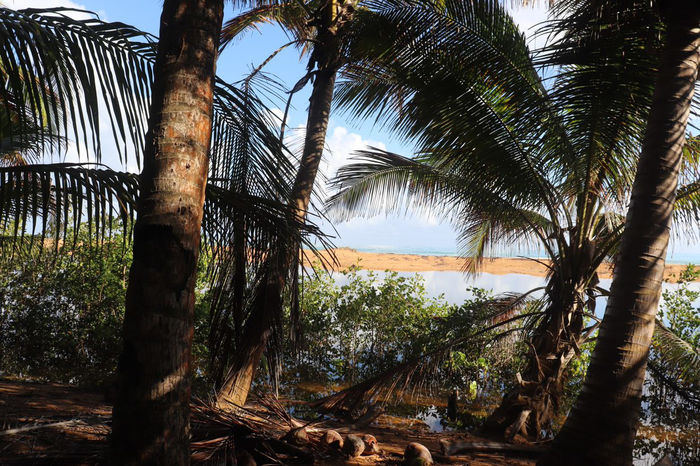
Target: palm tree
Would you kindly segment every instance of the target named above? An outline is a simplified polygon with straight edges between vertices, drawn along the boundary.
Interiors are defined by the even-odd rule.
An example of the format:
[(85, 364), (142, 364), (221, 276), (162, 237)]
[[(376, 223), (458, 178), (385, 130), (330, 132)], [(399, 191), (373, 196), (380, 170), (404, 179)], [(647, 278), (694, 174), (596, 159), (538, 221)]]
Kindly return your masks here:
[[(345, 53), (357, 4), (356, 0), (312, 1), (306, 2), (258, 2), (254, 8), (227, 22), (223, 32), (224, 42), (228, 43), (241, 32), (262, 22), (276, 21), (293, 34), (294, 40), (287, 45), (296, 44), (309, 54), (308, 73), (296, 84), (292, 94), (302, 88), (309, 80), (313, 80), (303, 149), (292, 188), (286, 201), (290, 211), (290, 222), (303, 224), (306, 219), (314, 184), (322, 157), (337, 73), (348, 59)], [(264, 270), (259, 271), (254, 288), (250, 293), (250, 307), (244, 320), (242, 302), (246, 270), (239, 269), (231, 281), (238, 298), (227, 308), (216, 310), (217, 322), (233, 320), (234, 324), (229, 332), (221, 332), (222, 324), (212, 327), (211, 342), (223, 350), (213, 354), (219, 360), (217, 370), (221, 375), (226, 366), (227, 373), (218, 393), (218, 401), (221, 407), (244, 404), (257, 368), (270, 339), (276, 322), (281, 318), (283, 294), (291, 278), (297, 275), (300, 243), (293, 238), (276, 244), (270, 251)], [(298, 321), (298, 305), (293, 305), (292, 319)], [(233, 340), (242, 351), (232, 351)], [(292, 280), (291, 288), (296, 290), (296, 282)], [(245, 245), (239, 244), (237, 250), (242, 251)], [(282, 121), (283, 133), (286, 117)]]
[[(675, 200), (683, 188), (677, 189), (687, 122), (700, 67), (700, 4), (694, 1), (670, 2), (658, 1), (666, 24), (665, 45), (656, 79), (655, 91), (633, 188), (619, 258), (616, 265), (610, 296), (594, 351), (581, 394), (548, 455), (541, 460), (540, 464), (631, 464), (646, 365), (655, 322)], [(611, 15), (623, 10), (619, 5), (601, 6), (593, 19), (596, 27), (610, 22)], [(585, 33), (588, 13), (574, 9), (573, 19), (583, 19)], [(581, 435), (586, 432), (585, 446), (581, 444)]]
[(161, 18), (160, 37), (154, 70), (151, 105), (134, 234), (133, 258), (129, 278), (123, 336), (124, 344), (118, 367), (118, 395), (113, 409), (112, 454), (116, 461), (126, 464), (189, 464), (189, 409), (191, 386), (191, 353), (194, 313), (194, 289), (200, 242), (200, 233), (209, 164), (208, 158), (212, 132), (214, 84), (220, 30), (223, 19), (223, 0), (165, 0)]
[[(534, 244), (547, 256), (549, 273), (543, 299), (530, 304), (526, 312), (505, 322), (524, 321), (530, 361), (513, 388), (487, 422), (488, 428), (510, 439), (519, 432), (535, 440), (548, 430), (558, 407), (568, 365), (599, 326), (594, 313), (596, 297), (605, 292), (598, 285), (597, 269), (605, 260), (614, 260), (624, 226), (622, 213), (629, 198), (636, 153), (651, 104), (653, 82), (649, 75), (657, 64), (651, 50), (658, 48), (658, 34), (650, 10), (640, 10), (634, 37), (611, 43), (604, 53), (586, 56), (589, 60), (561, 67), (548, 90), (538, 75), (522, 35), (498, 2), (445, 2), (438, 5), (420, 5), (400, 1), (377, 11), (389, 24), (380, 31), (399, 31), (395, 49), (353, 67), (338, 87), (339, 102), (357, 116), (373, 115), (417, 144), (416, 157), (408, 158), (375, 149), (360, 152), (361, 160), (340, 170), (335, 182), (341, 191), (328, 202), (332, 212), (341, 218), (406, 207), (443, 216), (457, 227), (467, 270), (474, 271), (491, 245)], [(420, 361), (411, 361), (385, 375), (329, 399), (325, 406), (357, 401), (357, 393), (395, 385), (396, 377), (412, 375)], [(473, 337), (467, 334), (455, 341), (443, 342), (425, 356), (428, 361)], [(541, 60), (557, 65), (559, 44), (555, 42)], [(697, 203), (686, 202), (684, 208), (697, 210)], [(679, 222), (683, 220), (680, 204), (677, 210)], [(697, 193), (689, 188), (686, 195), (692, 198)]]
[[(28, 226), (45, 234), (52, 220), (57, 244), (62, 230), (64, 241), (70, 216), (78, 223), (82, 217), (104, 235), (106, 223), (100, 220), (116, 211), (126, 224), (130, 224), (140, 192), (150, 193), (150, 202), (140, 201), (135, 244), (141, 255), (131, 272), (141, 278), (132, 280), (125, 333), (125, 354), (120, 363), (122, 394), (114, 410), (114, 454), (125, 462), (160, 454), (154, 447), (167, 449), (169, 455), (153, 461), (186, 462), (189, 374), (178, 363), (186, 363), (189, 352), (187, 335), (191, 335), (191, 293), (175, 293), (182, 299), (168, 302), (166, 293), (156, 294), (164, 299), (148, 302), (145, 295), (157, 289), (150, 280), (159, 280), (161, 287), (190, 286), (199, 246), (199, 222), (204, 214), (203, 231), (218, 260), (227, 260), (223, 240), (230, 241), (229, 218), (243, 216), (254, 245), (275, 243), (279, 237), (304, 233), (309, 228), (296, 225), (290, 229), (289, 212), (279, 200), (288, 196), (292, 168), (277, 137), (269, 129), (273, 122), (263, 117), (265, 109), (249, 88), (241, 90), (215, 79), (213, 69), (217, 46), (221, 5), (216, 2), (171, 2), (166, 5), (164, 19), (180, 10), (179, 25), (190, 27), (198, 15), (180, 16), (190, 9), (208, 18), (209, 27), (200, 31), (205, 39), (169, 65), (160, 62), (170, 80), (180, 83), (195, 82), (177, 73), (198, 72), (199, 84), (184, 88), (184, 95), (195, 96), (188, 107), (203, 123), (189, 141), (197, 146), (182, 158), (165, 158), (165, 164), (154, 168), (155, 158), (147, 156), (144, 177), (113, 171), (95, 164), (25, 163), (28, 153), (37, 157), (72, 132), (84, 139), (83, 151), (92, 148), (99, 156), (98, 107), (100, 91), (111, 97), (107, 103), (115, 135), (137, 146), (147, 113), (141, 103), (149, 101), (154, 53), (152, 38), (126, 25), (104, 23), (95, 18), (80, 21), (71, 19), (64, 10), (0, 10), (5, 38), (2, 49), (4, 115), (9, 115), (3, 129), (3, 160), (7, 162), (0, 170), (0, 223), (5, 231), (10, 221), (14, 223), (14, 238), (23, 236)], [(178, 172), (175, 187), (188, 180), (186, 173), (193, 173), (188, 185), (197, 187), (189, 199), (152, 182), (158, 170)], [(167, 396), (153, 403), (151, 387), (176, 368), (183, 378)], [(158, 321), (165, 308), (184, 314), (162, 332), (154, 332), (144, 341), (145, 320)], [(230, 180), (243, 159), (257, 168), (250, 173), (252, 190), (241, 192), (232, 188)], [(168, 257), (174, 261), (169, 277), (158, 273), (169, 271), (149, 263), (167, 243), (181, 254)], [(169, 94), (163, 91), (163, 77), (156, 86), (152, 121), (164, 125), (164, 106)], [(178, 144), (165, 144), (178, 132), (149, 132), (149, 141), (163, 145), (159, 152), (177, 150)], [(172, 54), (178, 35), (171, 30), (167, 40), (160, 45), (160, 52)], [(193, 57), (204, 51), (209, 60), (192, 68)], [(155, 240), (149, 231), (161, 235), (153, 247), (144, 247), (142, 243)], [(201, 210), (205, 187), (209, 200)], [(206, 170), (211, 170), (212, 178), (207, 186)], [(163, 436), (163, 429), (173, 433), (172, 438)], [(163, 224), (175, 214), (175, 223)], [(194, 153), (199, 154), (197, 160), (187, 158)], [(180, 413), (171, 420), (168, 413)], [(181, 205), (181, 198), (192, 202)], [(144, 215), (149, 210), (159, 215)]]

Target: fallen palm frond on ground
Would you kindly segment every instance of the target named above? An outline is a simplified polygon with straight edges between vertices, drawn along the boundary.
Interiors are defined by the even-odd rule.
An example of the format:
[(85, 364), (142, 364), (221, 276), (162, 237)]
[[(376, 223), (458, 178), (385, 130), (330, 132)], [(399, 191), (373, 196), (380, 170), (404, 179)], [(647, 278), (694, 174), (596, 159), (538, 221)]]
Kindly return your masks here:
[(287, 434), (295, 429), (299, 423), (294, 420), (277, 400), (267, 396), (257, 396), (256, 403), (251, 407), (241, 407), (234, 413), (217, 408), (215, 404), (198, 399), (194, 400), (191, 406), (192, 413), (191, 424), (191, 439), (192, 462), (196, 464), (228, 464), (234, 461), (246, 464), (244, 460), (251, 458), (258, 464), (270, 464), (313, 463), (314, 455), (307, 438), (306, 445), (295, 445)]
[[(359, 426), (356, 420), (317, 418), (308, 421), (291, 416), (287, 402), (267, 395), (254, 396), (250, 404), (233, 412), (219, 410), (206, 401), (194, 400), (191, 406), (192, 464), (271, 464), (302, 464), (335, 465), (339, 464), (390, 465), (402, 464), (407, 444), (418, 442), (429, 450), (437, 464), (513, 465), (530, 466), (534, 460), (515, 454), (499, 452), (472, 451), (448, 457), (440, 454), (442, 438), (457, 442), (482, 442), (486, 441), (461, 432), (430, 432), (427, 426), (416, 420), (406, 424), (400, 424), (401, 418), (383, 414), (370, 424)], [(0, 437), (0, 464), (99, 465), (109, 463), (106, 455), (110, 428), (110, 405), (105, 402), (104, 394), (86, 391), (74, 386), (11, 380), (0, 378), (0, 431), (10, 431)], [(346, 441), (353, 436), (362, 440), (372, 439), (376, 448), (367, 448), (347, 464), (349, 452), (323, 440), (330, 433)]]

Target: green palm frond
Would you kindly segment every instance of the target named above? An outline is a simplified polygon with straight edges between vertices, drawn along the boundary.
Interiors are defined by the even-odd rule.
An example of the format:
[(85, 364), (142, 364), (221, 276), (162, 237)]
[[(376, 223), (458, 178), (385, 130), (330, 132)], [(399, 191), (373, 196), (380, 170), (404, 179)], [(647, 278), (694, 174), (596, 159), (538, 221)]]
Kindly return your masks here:
[[(344, 78), (340, 83), (336, 100), (352, 117), (365, 118), (375, 115), (380, 123), (417, 142), (419, 153), (447, 145), (454, 150), (461, 144), (501, 146), (497, 150), (509, 143), (520, 147), (515, 150), (523, 151), (542, 139), (540, 121), (555, 113), (530, 59), (524, 37), (498, 2), (448, 2), (437, 4), (396, 0), (364, 4), (373, 10), (365, 29), (359, 28), (355, 55), (370, 55), (352, 63), (341, 73)], [(460, 117), (464, 120), (460, 127), (454, 126)], [(366, 43), (375, 45), (368, 52)], [(514, 101), (528, 105), (509, 105)], [(553, 141), (558, 138), (553, 134), (549, 139)], [(563, 131), (555, 129), (562, 138)]]
[(700, 136), (696, 136), (687, 138), (683, 153), (682, 164), (679, 177), (679, 185), (674, 206), (674, 229), (677, 235), (683, 235), (691, 240), (695, 240), (699, 239), (697, 226), (700, 222)]
[[(20, 127), (39, 129), (39, 136), (55, 134), (65, 137), (73, 137), (80, 150), (90, 152), (98, 162), (101, 156), (101, 144), (99, 134), (101, 105), (105, 106), (119, 155), (126, 164), (129, 149), (138, 153), (143, 148), (145, 133), (145, 121), (150, 100), (151, 62), (154, 58), (155, 48), (153, 37), (125, 24), (104, 22), (92, 13), (80, 11), (89, 15), (87, 19), (75, 19), (70, 16), (77, 10), (61, 8), (14, 10), (0, 7), (0, 80), (2, 84), (0, 100), (5, 107), (24, 108), (28, 111), (14, 111)], [(21, 139), (24, 135), (20, 133), (15, 136)]]
[(308, 51), (308, 43), (313, 37), (313, 29), (310, 25), (310, 19), (307, 12), (302, 6), (300, 2), (291, 1), (276, 3), (265, 3), (242, 13), (226, 22), (222, 28), (220, 49), (224, 49), (235, 39), (251, 29), (258, 30), (260, 25), (276, 23), (281, 25), (286, 31), (290, 32), (298, 46), (302, 47), (304, 52)]
[(662, 383), (668, 386), (684, 399), (693, 403), (696, 407), (700, 407), (700, 355), (697, 348), (681, 338), (657, 319), (652, 342), (653, 354), (649, 361), (649, 368), (652, 374)]
[(676, 201), (674, 205), (674, 226), (678, 235), (683, 234), (689, 239), (694, 240), (698, 240), (698, 231), (697, 226), (700, 222), (700, 180), (680, 186), (678, 189)]
[[(649, 7), (649, 2), (633, 0), (600, 5), (597, 9), (576, 0), (558, 2), (553, 11), (552, 17), (538, 33), (557, 37), (537, 53), (536, 63), (558, 70), (552, 92), (552, 99), (562, 111), (561, 117), (567, 128), (577, 158), (571, 162), (572, 170), (568, 189), (579, 195), (579, 203), (589, 202), (584, 194), (595, 197), (604, 192), (618, 210), (624, 209), (652, 99), (661, 39), (662, 22), (657, 11)], [(612, 27), (600, 19), (605, 17), (615, 17)], [(585, 215), (591, 215), (593, 208), (581, 209)]]
[[(238, 88), (217, 78), (214, 100), (214, 113), (210, 169), (210, 179), (218, 182), (230, 189), (272, 199), (287, 198), (295, 172), (291, 154), (281, 142), (275, 128), (279, 125), (279, 121), (257, 95), (251, 85)], [(244, 190), (241, 183), (247, 185)]]
[(678, 377), (683, 378), (686, 382), (697, 385), (700, 389), (700, 354), (697, 348), (692, 345), (678, 336), (657, 319), (654, 334), (654, 347), (659, 350), (658, 355), (666, 367), (676, 367)]
[(420, 213), (436, 216), (455, 225), (460, 233), (459, 242), (464, 256), (470, 259), (466, 270), (474, 271), (473, 267), (483, 256), (489, 244), (506, 241), (543, 244), (546, 249), (550, 248), (549, 237), (556, 232), (557, 225), (537, 211), (541, 207), (534, 203), (528, 204), (528, 198), (511, 195), (499, 185), (491, 185), (476, 173), (469, 177), (459, 172), (444, 171), (430, 164), (431, 159), (421, 157), (410, 159), (378, 149), (359, 151), (357, 162), (340, 169), (332, 185), (340, 190), (326, 202), (329, 209), (338, 218), (346, 218), (355, 215), (371, 215), (408, 208)]
[[(570, 215), (553, 181), (569, 173), (568, 161), (574, 159), (564, 127), (558, 124), (558, 114), (533, 66), (523, 37), (508, 15), (495, 2), (450, 2), (438, 5), (397, 1), (379, 5), (369, 4), (377, 22), (383, 21), (388, 25), (377, 34), (390, 45), (375, 56), (348, 66), (342, 73), (344, 77), (338, 92), (338, 103), (356, 117), (377, 115), (378, 121), (415, 142), (419, 160), (450, 177), (461, 178), (465, 185), (487, 187), (509, 202), (538, 215), (545, 214), (553, 227)], [(458, 226), (468, 253), (484, 251), (488, 238), (498, 239), (492, 234), (502, 229), (485, 228), (482, 221), (478, 228), (469, 229), (470, 222)], [(564, 239), (557, 232), (553, 238), (562, 248)], [(485, 196), (495, 198), (485, 190), (480, 190)], [(470, 238), (470, 232), (479, 233), (477, 237)], [(394, 37), (385, 31), (396, 31)], [(473, 192), (463, 188), (462, 193)]]

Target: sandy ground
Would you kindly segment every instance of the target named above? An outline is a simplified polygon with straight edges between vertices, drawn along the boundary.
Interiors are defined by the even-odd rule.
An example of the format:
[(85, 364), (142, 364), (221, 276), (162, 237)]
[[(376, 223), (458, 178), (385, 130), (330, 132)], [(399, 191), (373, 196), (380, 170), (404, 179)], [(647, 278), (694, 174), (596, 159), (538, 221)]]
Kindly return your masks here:
[[(332, 263), (331, 256), (335, 256), (337, 264), (333, 266), (333, 270), (342, 270), (354, 265), (358, 265), (363, 269), (384, 271), (389, 270), (400, 272), (449, 271), (462, 271), (465, 263), (462, 258), (451, 256), (429, 256), (387, 253), (374, 253), (362, 252), (349, 248), (337, 248), (322, 253), (326, 262)], [(537, 276), (546, 276), (547, 270), (545, 265), (548, 261), (537, 262), (531, 259), (517, 258), (487, 258), (482, 262), (480, 271), (492, 274), (502, 275), (507, 274), (521, 274)], [(668, 264), (665, 270), (664, 276), (668, 281), (675, 282), (678, 275), (687, 266), (676, 264)], [(612, 269), (610, 264), (606, 263), (599, 268), (599, 278), (612, 278)], [(308, 253), (309, 258), (313, 258), (312, 254)]]

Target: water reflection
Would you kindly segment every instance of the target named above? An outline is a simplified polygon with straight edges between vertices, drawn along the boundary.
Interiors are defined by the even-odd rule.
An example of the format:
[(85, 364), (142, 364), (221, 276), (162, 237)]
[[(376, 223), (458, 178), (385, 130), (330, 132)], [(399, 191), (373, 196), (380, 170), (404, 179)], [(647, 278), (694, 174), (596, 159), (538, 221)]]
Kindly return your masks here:
[[(505, 293), (523, 293), (546, 285), (546, 278), (521, 274), (509, 274), (499, 275), (487, 273), (480, 273), (473, 276), (467, 276), (461, 272), (451, 271), (428, 271), (426, 272), (397, 272), (398, 276), (405, 277), (410, 277), (417, 274), (423, 277), (428, 295), (435, 298), (442, 296), (449, 304), (462, 304), (465, 300), (474, 297), (469, 289), (473, 287), (491, 290), (494, 295)], [(607, 301), (606, 297), (599, 297), (596, 302), (596, 313), (599, 317), (603, 315)], [(345, 285), (348, 281), (347, 276), (335, 271), (332, 276), (339, 285)], [(601, 279), (599, 286), (605, 289), (610, 289), (611, 279)], [(663, 290), (678, 289), (678, 284), (663, 283)], [(700, 291), (700, 282), (695, 282), (688, 285), (689, 289)], [(372, 273), (381, 279), (387, 272), (373, 271)], [(362, 277), (366, 277), (370, 272), (362, 269), (359, 273)], [(531, 296), (537, 297), (542, 295), (542, 291), (538, 291)], [(700, 306), (700, 299), (693, 304)]]

